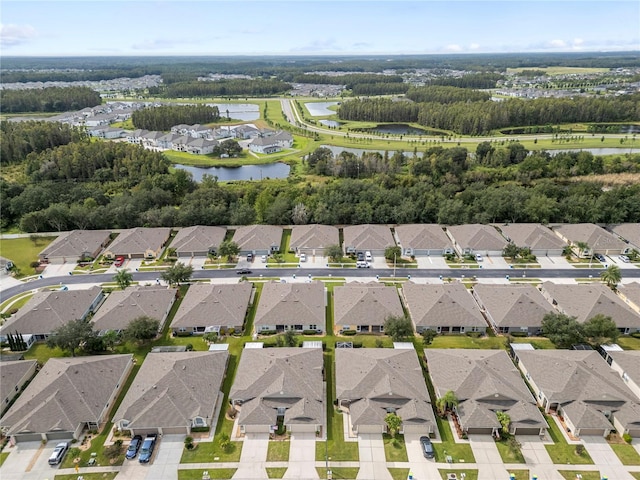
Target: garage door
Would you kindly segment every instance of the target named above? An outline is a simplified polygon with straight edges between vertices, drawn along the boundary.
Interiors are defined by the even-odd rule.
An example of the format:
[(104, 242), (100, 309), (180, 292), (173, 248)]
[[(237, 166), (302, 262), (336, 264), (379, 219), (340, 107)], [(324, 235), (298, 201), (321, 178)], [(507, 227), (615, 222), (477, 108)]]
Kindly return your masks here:
[(403, 428), (403, 433), (407, 434), (411, 434), (428, 435), (432, 432), (430, 432), (430, 427), (427, 425), (404, 425)]
[(182, 434), (186, 435), (188, 433), (186, 427), (172, 427), (170, 428), (164, 428), (162, 429), (163, 435), (171, 434), (175, 434), (178, 435)]
[(518, 428), (514, 431), (516, 435), (539, 435), (540, 433), (540, 429), (538, 428)]
[(140, 435), (144, 437), (144, 436), (152, 434), (159, 434), (158, 429), (134, 429), (134, 434), (136, 435)]
[(15, 435), (14, 438), (16, 442), (16, 443), (23, 442), (41, 441), (43, 437), (39, 434), (35, 433), (31, 434), (25, 434)]
[(467, 433), (469, 434), (473, 434), (490, 435), (494, 432), (492, 428), (470, 428)]
[(63, 431), (58, 431), (54, 432), (47, 432), (47, 438), (50, 440), (69, 440), (73, 438), (73, 432)]
[(293, 424), (289, 426), (290, 428), (290, 432), (295, 433), (315, 433), (316, 429), (316, 425), (302, 424)]
[(579, 434), (579, 436), (605, 436), (606, 432), (602, 429), (580, 429)]
[(383, 426), (379, 425), (359, 425), (358, 427), (357, 425), (357, 430), (358, 434), (377, 434), (384, 433), (385, 429)]

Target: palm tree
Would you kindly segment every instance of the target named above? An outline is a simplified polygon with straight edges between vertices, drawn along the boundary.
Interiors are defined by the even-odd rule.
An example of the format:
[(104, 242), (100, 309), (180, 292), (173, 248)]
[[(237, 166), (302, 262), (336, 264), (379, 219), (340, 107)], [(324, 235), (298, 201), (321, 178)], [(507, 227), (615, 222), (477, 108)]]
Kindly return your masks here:
[(441, 397), (436, 400), (436, 406), (441, 416), (445, 416), (447, 410), (451, 409), (455, 407), (459, 404), (459, 400), (453, 391), (449, 390)]
[(622, 277), (620, 268), (616, 265), (610, 265), (606, 270), (602, 272), (600, 276), (603, 281), (613, 290), (616, 290), (617, 284), (621, 281)]
[(580, 258), (584, 252), (588, 250), (589, 250), (590, 247), (589, 247), (588, 243), (580, 241), (579, 241), (574, 244), (579, 248), (578, 255)]
[(121, 269), (114, 275), (113, 279), (123, 291), (126, 288), (131, 285), (133, 278), (132, 274), (126, 269)]

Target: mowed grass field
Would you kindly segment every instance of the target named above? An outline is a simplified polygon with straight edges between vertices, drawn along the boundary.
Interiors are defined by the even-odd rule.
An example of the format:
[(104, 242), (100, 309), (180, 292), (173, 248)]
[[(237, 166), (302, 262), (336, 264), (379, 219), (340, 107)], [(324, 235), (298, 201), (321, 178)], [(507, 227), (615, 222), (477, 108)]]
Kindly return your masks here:
[(12, 260), (20, 272), (20, 276), (24, 276), (31, 275), (35, 273), (34, 269), (30, 266), (31, 262), (38, 260), (38, 254), (57, 237), (25, 237), (27, 238), (7, 239), (0, 240), (0, 256)]

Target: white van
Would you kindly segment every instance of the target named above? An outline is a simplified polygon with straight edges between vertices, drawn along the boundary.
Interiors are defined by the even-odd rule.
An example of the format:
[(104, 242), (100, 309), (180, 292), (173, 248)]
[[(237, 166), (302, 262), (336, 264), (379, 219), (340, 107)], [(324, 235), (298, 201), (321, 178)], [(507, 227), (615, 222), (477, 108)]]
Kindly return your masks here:
[(373, 261), (372, 255), (370, 251), (366, 251), (365, 254), (365, 259), (368, 263), (369, 262)]

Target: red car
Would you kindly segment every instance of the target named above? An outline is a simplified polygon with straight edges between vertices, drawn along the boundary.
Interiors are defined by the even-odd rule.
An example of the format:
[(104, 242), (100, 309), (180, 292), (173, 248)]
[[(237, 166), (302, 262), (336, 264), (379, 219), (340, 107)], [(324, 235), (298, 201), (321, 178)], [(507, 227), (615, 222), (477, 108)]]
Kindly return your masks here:
[(125, 258), (122, 256), (117, 256), (114, 262), (114, 266), (119, 267), (120, 267), (124, 264)]

